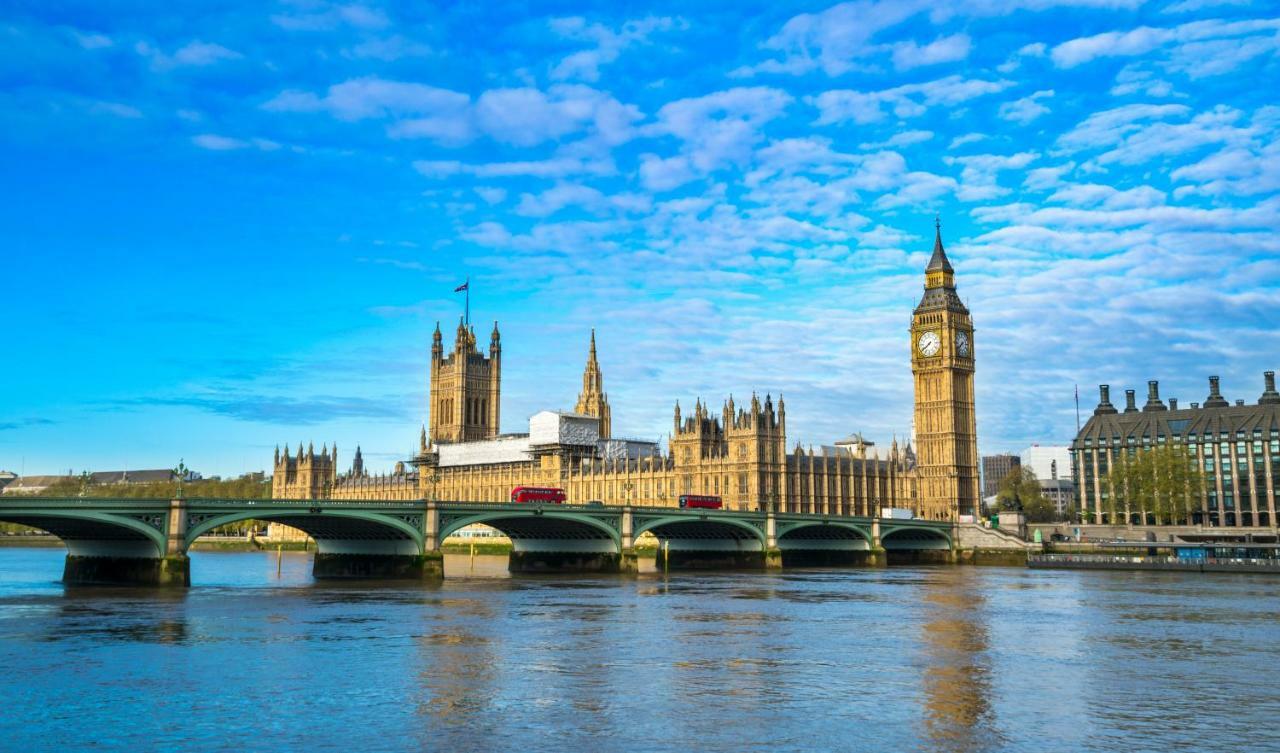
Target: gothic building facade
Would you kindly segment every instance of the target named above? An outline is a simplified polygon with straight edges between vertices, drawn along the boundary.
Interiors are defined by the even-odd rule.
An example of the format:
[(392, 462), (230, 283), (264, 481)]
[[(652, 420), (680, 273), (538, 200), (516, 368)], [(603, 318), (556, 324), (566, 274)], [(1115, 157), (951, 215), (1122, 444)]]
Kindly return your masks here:
[(393, 474), (369, 475), (358, 458), (348, 474), (336, 474), (336, 451), (316, 457), (277, 455), (273, 494), (278, 498), (393, 499), (440, 499), (481, 502), (505, 502), (516, 485), (564, 488), (569, 502), (676, 506), (681, 494), (719, 495), (728, 509), (776, 508), (780, 511), (875, 516), (884, 508), (909, 508), (919, 517), (945, 521), (973, 513), (979, 501), (973, 387), (974, 360), (972, 320), (955, 291), (954, 273), (942, 247), (939, 231), (926, 275), (924, 298), (916, 309), (911, 334), (918, 450), (895, 440), (883, 455), (862, 441), (819, 447), (787, 447), (785, 403), (768, 395), (739, 405), (731, 395), (717, 412), (699, 399), (687, 413), (676, 403), (667, 450), (652, 442), (616, 438), (593, 330), (579, 396), (572, 413), (544, 411), (531, 418), (528, 433), (499, 433), (501, 362), (500, 334), (495, 322), (487, 356), (479, 351), (473, 329), (460, 323), (451, 351), (446, 356), (439, 326), (433, 334), (428, 425), (420, 433), (417, 454)]

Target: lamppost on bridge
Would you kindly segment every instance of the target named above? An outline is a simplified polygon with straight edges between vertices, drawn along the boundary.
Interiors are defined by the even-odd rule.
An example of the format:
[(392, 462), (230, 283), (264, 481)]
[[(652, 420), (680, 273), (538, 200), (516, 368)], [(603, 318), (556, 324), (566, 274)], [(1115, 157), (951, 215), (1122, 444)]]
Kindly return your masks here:
[(188, 470), (185, 465), (184, 460), (180, 459), (178, 466), (173, 469), (172, 473), (175, 475), (177, 484), (175, 494), (175, 498), (180, 499), (184, 498), (184, 483)]
[(437, 496), (437, 485), (440, 479), (439, 471), (433, 470), (427, 478), (431, 486), (430, 497), (430, 501), (434, 502), (438, 501)]

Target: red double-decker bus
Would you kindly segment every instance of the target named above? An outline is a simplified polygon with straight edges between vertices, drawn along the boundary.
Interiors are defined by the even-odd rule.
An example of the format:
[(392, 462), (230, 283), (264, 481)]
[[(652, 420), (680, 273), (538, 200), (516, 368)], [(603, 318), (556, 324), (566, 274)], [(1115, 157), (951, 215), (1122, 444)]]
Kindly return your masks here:
[(550, 488), (519, 486), (512, 489), (511, 498), (512, 503), (542, 503), (561, 504), (566, 501), (566, 494), (564, 490), (559, 488)]
[(679, 498), (679, 508), (692, 508), (721, 509), (723, 505), (722, 499), (717, 496), (695, 495), (681, 495)]

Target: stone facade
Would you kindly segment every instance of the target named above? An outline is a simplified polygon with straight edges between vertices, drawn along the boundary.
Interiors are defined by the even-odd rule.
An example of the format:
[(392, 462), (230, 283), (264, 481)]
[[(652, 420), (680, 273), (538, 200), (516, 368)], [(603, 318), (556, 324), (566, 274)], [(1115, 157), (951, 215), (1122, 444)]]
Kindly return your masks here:
[(915, 421), (920, 499), (918, 516), (937, 520), (953, 519), (957, 515), (970, 520), (981, 512), (974, 393), (975, 344), (973, 324), (969, 313), (956, 291), (953, 268), (946, 256), (938, 226), (932, 258), (926, 269), (925, 292), (914, 313), (912, 325), (912, 367), (915, 383)]
[[(371, 477), (355, 466), (346, 476), (335, 475), (336, 455), (277, 456), (273, 493), (277, 498), (416, 499), (486, 502), (507, 501), (516, 485), (564, 488), (568, 502), (676, 506), (683, 493), (721, 496), (727, 509), (875, 516), (885, 507), (912, 509), (918, 517), (944, 521), (972, 512), (979, 497), (973, 397), (972, 323), (955, 293), (953, 275), (938, 238), (926, 277), (925, 298), (916, 310), (912, 333), (912, 367), (916, 377), (916, 425), (921, 445), (928, 450), (919, 463), (910, 442), (900, 447), (896, 439), (883, 456), (862, 442), (831, 447), (787, 449), (785, 402), (755, 395), (744, 405), (729, 397), (716, 412), (699, 399), (687, 414), (675, 405), (668, 452), (660, 452), (656, 444), (612, 439), (612, 418), (592, 332), (582, 389), (573, 413), (542, 413), (531, 419), (530, 434), (499, 435), (500, 357), (499, 332), (495, 323), (487, 358), (477, 350), (474, 332), (460, 323), (451, 353), (446, 358), (438, 325), (433, 338), (428, 428), (423, 428), (411, 471)], [(940, 354), (924, 356), (916, 343), (925, 330), (945, 335)], [(591, 437), (565, 429), (549, 440), (538, 421), (578, 427), (585, 418), (594, 430)], [(971, 345), (957, 346), (957, 333), (964, 333)]]

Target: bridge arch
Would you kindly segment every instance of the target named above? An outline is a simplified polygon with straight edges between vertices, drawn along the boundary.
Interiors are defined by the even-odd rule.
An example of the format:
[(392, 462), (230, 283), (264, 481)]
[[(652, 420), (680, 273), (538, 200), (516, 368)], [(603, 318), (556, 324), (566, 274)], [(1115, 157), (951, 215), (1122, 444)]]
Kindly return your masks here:
[(883, 531), (881, 535), (881, 545), (887, 551), (951, 550), (952, 546), (952, 540), (950, 535), (936, 528), (926, 527), (914, 527), (902, 526)]
[(326, 553), (342, 553), (348, 550), (363, 554), (374, 553), (417, 555), (423, 553), (423, 533), (409, 522), (392, 515), (356, 509), (344, 509), (326, 506), (315, 512), (304, 513), (297, 510), (274, 511), (268, 508), (245, 509), (211, 516), (189, 526), (184, 543), (184, 549), (189, 548), (198, 537), (218, 527), (251, 519), (276, 522), (302, 530), (316, 540), (319, 551)]
[(513, 552), (588, 553), (618, 555), (621, 551), (621, 537), (618, 530), (596, 516), (566, 511), (533, 508), (526, 510), (491, 510), (442, 520), (437, 540), (442, 543), (448, 536), (469, 525), (484, 524), (499, 530), (511, 539)]
[(166, 535), (161, 529), (166, 518), (161, 514), (139, 517), (89, 510), (60, 511), (52, 510), (6, 511), (0, 520), (45, 530), (63, 542), (71, 556), (99, 557), (103, 556), (153, 558), (163, 557), (166, 548)]
[(801, 523), (790, 526), (778, 535), (777, 539), (779, 548), (783, 550), (791, 549), (857, 551), (869, 551), (872, 547), (872, 534), (865, 527), (849, 522), (824, 520), (810, 523)]
[(763, 530), (746, 522), (729, 516), (701, 516), (691, 519), (689, 515), (678, 516), (667, 516), (638, 521), (633, 530), (633, 536), (638, 537), (645, 532), (651, 532), (659, 538), (668, 540), (670, 548), (696, 550), (764, 551), (766, 540)]

